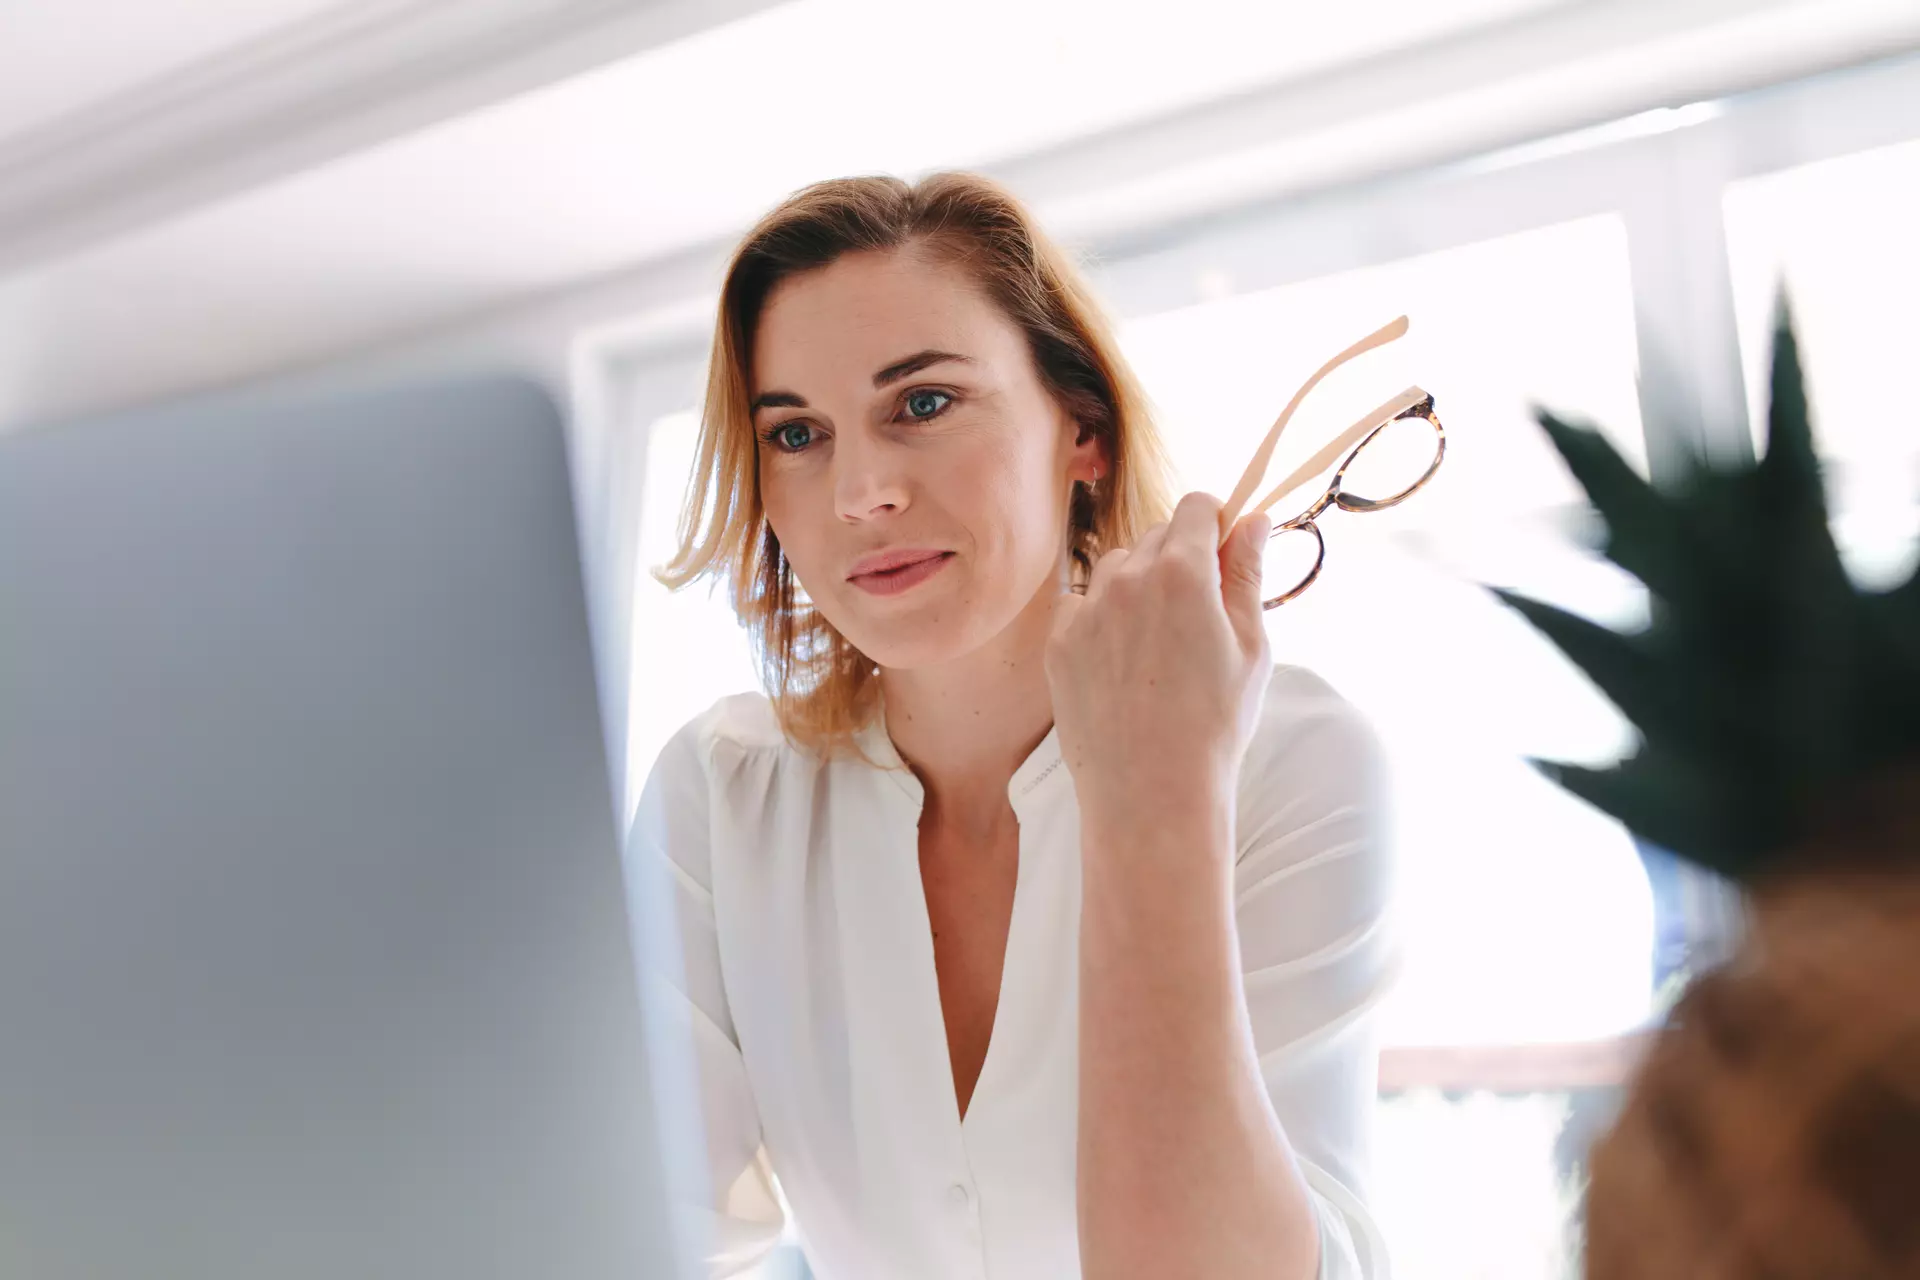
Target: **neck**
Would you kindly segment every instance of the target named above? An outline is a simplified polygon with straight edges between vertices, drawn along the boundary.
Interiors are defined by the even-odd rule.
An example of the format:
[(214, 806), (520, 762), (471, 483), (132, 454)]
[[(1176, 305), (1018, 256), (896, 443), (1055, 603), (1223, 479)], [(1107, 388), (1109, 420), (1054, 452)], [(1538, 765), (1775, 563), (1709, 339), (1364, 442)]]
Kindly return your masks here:
[(970, 828), (989, 828), (1003, 816), (1011, 777), (1052, 728), (1051, 696), (1042, 663), (1058, 591), (1044, 588), (1014, 621), (989, 643), (943, 666), (906, 670), (880, 669), (886, 728), (896, 750), (919, 779), (926, 794), (927, 811)]

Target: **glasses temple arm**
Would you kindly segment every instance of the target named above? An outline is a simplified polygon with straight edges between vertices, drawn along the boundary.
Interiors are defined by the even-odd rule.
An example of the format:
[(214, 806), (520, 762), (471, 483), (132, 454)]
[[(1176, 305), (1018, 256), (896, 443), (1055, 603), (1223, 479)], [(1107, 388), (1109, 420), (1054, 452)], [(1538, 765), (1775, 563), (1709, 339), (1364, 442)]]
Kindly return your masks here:
[(1296, 488), (1320, 474), (1351, 446), (1382, 425), (1427, 398), (1427, 393), (1415, 385), (1379, 406), (1347, 429), (1291, 473), (1248, 510), (1249, 515), (1267, 511)]
[(1343, 364), (1368, 351), (1398, 339), (1408, 331), (1409, 319), (1403, 315), (1355, 343), (1328, 361), (1302, 385), (1275, 421), (1237, 484), (1221, 513), (1220, 536), (1223, 544), (1251, 494), (1265, 473), (1282, 432), (1306, 395), (1325, 377)]

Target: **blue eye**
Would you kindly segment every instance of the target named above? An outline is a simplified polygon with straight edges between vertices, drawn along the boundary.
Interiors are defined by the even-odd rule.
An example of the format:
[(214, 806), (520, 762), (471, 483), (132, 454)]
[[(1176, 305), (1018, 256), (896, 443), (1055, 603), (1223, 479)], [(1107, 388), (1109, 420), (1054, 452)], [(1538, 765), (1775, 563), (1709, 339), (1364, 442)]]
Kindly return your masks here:
[[(935, 390), (919, 390), (909, 394), (905, 399), (909, 420), (926, 420), (936, 416), (946, 408), (946, 404), (952, 401), (953, 397), (947, 393)], [(947, 402), (934, 404), (930, 407), (926, 407), (930, 401)]]
[(770, 435), (771, 441), (784, 451), (795, 452), (804, 450), (812, 441), (812, 428), (804, 422), (791, 422), (776, 428)]

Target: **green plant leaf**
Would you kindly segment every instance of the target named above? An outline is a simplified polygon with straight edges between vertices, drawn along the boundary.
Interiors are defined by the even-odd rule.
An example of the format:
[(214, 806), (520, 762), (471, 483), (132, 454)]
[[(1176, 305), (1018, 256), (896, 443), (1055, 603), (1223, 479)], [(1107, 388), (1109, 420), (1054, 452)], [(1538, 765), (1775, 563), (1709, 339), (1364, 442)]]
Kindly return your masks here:
[(1688, 687), (1657, 647), (1655, 632), (1626, 635), (1552, 605), (1496, 587), (1492, 593), (1518, 613), (1579, 667), (1645, 737), (1684, 741), (1697, 749), (1712, 746), (1715, 726), (1711, 722), (1714, 699), (1700, 697), (1702, 690)]
[(1688, 576), (1671, 551), (1685, 540), (1683, 529), (1662, 495), (1640, 476), (1598, 431), (1565, 421), (1541, 408), (1535, 416), (1607, 528), (1604, 555), (1662, 596), (1682, 589)]

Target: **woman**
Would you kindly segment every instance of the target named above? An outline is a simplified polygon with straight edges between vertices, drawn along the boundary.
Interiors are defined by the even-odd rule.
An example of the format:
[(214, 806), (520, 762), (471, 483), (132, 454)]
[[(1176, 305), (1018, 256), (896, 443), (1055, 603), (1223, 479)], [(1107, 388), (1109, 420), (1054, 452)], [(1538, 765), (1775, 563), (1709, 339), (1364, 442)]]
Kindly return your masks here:
[(1190, 494), (1169, 514), (1160, 452), (1141, 396), (1078, 273), (1004, 190), (976, 176), (943, 173), (913, 186), (884, 177), (825, 182), (797, 193), (747, 235), (725, 277), (695, 473), (669, 585), (722, 575), (762, 652), (767, 695), (727, 697), (670, 741), (646, 785), (629, 853), (637, 874), (669, 870), (685, 962), (670, 977), (692, 1007), (711, 1167), (715, 1275), (744, 1268), (779, 1236), (776, 1175), (820, 1280), (1383, 1276), (1387, 1265), (1362, 1197), (1375, 1065), (1370, 1016), (1389, 970), (1376, 749), (1351, 710), (1309, 672), (1270, 665), (1258, 589), (1264, 517), (1241, 522), (1222, 545), (1218, 501)]

